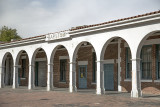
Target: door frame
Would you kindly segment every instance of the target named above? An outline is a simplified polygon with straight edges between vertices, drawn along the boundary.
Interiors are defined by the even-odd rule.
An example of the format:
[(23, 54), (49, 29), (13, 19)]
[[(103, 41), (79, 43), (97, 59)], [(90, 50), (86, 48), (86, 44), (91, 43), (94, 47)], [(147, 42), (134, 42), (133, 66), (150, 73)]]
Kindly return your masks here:
[[(114, 67), (115, 65), (114, 60), (116, 59), (107, 59), (109, 60), (104, 60), (103, 63), (103, 75), (104, 73), (104, 65), (109, 64), (113, 64), (113, 83), (114, 81), (114, 72), (115, 68)], [(104, 79), (103, 85), (106, 92), (105, 85), (105, 75), (102, 77), (104, 78), (103, 81)], [(117, 58), (116, 61), (117, 63)], [(115, 84), (114, 85), (115, 87)], [(114, 88), (114, 90), (115, 90), (115, 89)]]
[[(81, 89), (87, 89), (87, 65), (78, 65), (78, 87)], [(85, 67), (86, 69), (85, 73), (86, 75), (86, 88), (80, 88), (80, 67)]]
[(35, 86), (38, 86), (38, 70), (39, 62), (37, 60), (35, 63)]

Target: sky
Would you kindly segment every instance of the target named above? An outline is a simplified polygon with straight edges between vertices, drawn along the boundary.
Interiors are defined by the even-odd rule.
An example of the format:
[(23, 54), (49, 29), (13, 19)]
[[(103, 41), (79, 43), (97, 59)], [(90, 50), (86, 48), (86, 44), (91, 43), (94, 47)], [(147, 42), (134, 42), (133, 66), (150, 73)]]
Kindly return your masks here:
[(23, 38), (25, 38), (42, 35), (50, 33), (57, 32), (70, 29), (73, 27), (85, 25), (96, 24), (127, 17), (133, 16), (146, 13), (160, 10), (160, 0), (0, 0), (0, 28), (3, 26), (7, 26), (14, 29), (17, 29), (18, 35), (19, 35)]

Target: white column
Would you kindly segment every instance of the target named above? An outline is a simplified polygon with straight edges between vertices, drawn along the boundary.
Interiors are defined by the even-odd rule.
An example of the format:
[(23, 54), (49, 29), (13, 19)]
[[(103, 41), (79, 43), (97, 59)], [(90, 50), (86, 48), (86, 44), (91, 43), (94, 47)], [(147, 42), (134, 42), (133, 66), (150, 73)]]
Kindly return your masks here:
[(121, 79), (121, 65), (120, 67), (121, 61), (121, 55), (120, 57), (121, 53), (121, 39), (119, 39), (118, 42), (118, 91), (121, 92), (122, 90), (122, 86), (120, 85)]
[(0, 88), (3, 88), (4, 86), (4, 68), (6, 67), (0, 66)]
[(132, 86), (131, 97), (137, 98), (142, 96), (141, 87), (141, 81), (140, 76), (141, 78), (140, 73), (140, 59), (131, 59), (132, 61)]
[(29, 90), (33, 89), (35, 87), (34, 82), (34, 65), (29, 65), (29, 74), (28, 87)]
[(18, 65), (15, 65), (13, 71), (13, 86), (12, 87), (13, 89), (18, 88), (19, 84), (18, 83)]
[(69, 87), (69, 91), (70, 93), (75, 92), (77, 92), (76, 81), (76, 63), (74, 62), (70, 62), (70, 66), (69, 79), (70, 80)]
[(97, 81), (96, 94), (101, 95), (99, 94), (104, 94), (105, 93), (104, 86), (104, 78), (103, 65), (102, 61), (97, 61)]
[(48, 64), (47, 78), (47, 91), (49, 91), (53, 89), (53, 64)]

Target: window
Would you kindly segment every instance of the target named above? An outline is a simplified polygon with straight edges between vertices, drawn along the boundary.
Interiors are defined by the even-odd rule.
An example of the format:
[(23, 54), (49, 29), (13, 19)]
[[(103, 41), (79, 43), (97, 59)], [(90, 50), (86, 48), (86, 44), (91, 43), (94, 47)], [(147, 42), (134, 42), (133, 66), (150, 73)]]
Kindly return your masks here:
[(26, 59), (22, 59), (22, 78), (25, 78), (26, 74), (25, 76), (26, 70)]
[(93, 66), (92, 67), (93, 71), (93, 75), (92, 82), (95, 83), (96, 81), (96, 53), (95, 52), (91, 53), (93, 54), (93, 61), (92, 59), (93, 63), (92, 61)]
[(132, 61), (130, 60), (131, 58), (131, 53), (130, 48), (127, 47), (126, 50), (126, 79), (131, 79), (131, 75), (132, 67)]
[(66, 59), (62, 59), (64, 60), (60, 60), (60, 81), (65, 82), (66, 80)]
[(141, 67), (142, 75), (142, 79), (152, 79), (152, 46), (143, 46), (141, 53), (141, 60), (142, 58), (141, 63)]
[(160, 45), (158, 45), (157, 48), (157, 79), (160, 79)]

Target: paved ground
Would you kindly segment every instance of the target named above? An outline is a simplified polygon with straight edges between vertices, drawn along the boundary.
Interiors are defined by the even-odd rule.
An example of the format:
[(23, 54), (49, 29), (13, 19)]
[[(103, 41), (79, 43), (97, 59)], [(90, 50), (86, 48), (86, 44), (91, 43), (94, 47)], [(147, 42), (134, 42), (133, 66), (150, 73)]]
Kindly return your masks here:
[(14, 90), (10, 88), (3, 88), (1, 89), (0, 90), (0, 107), (160, 107), (160, 95), (158, 96), (147, 95), (142, 98), (135, 99), (131, 98), (129, 93), (125, 93), (111, 92), (107, 92), (106, 95), (98, 95), (94, 94), (95, 90), (87, 90), (89, 91), (84, 90), (80, 90), (76, 93), (70, 93), (69, 94), (68, 89), (55, 89), (55, 91), (46, 92), (45, 89), (38, 89), (32, 90), (30, 91), (25, 88), (22, 88)]

